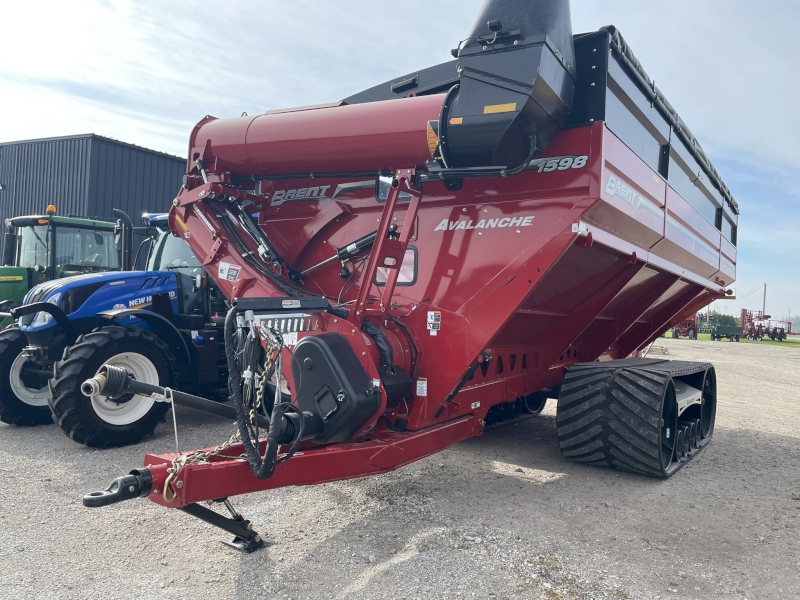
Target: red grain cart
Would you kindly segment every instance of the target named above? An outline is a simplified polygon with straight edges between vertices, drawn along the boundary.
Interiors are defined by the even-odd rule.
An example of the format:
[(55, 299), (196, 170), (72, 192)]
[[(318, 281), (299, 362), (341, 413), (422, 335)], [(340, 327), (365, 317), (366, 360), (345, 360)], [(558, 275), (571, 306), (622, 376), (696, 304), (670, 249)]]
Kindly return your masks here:
[(177, 455), (147, 455), (144, 467), (83, 498), (87, 506), (100, 506), (136, 496), (193, 514), (235, 534), (238, 546), (252, 551), (262, 540), (232, 507), (232, 519), (210, 510), (198, 502), (284, 486), (312, 484), (387, 472), (481, 433), (492, 416), (538, 411), (548, 397), (558, 398), (557, 435), (565, 458), (586, 464), (611, 467), (668, 478), (711, 439), (716, 407), (716, 379), (712, 364), (626, 358), (724, 293), (735, 277), (737, 205), (699, 145), (613, 27), (573, 37), (567, 1), (487, 0), (472, 31), (453, 53), (455, 60), (392, 80), (336, 103), (226, 119), (206, 117), (192, 130), (186, 180), (169, 215), (174, 234), (184, 237), (231, 302), (224, 328), (233, 407), (136, 381), (116, 367), (105, 367), (82, 387), (85, 393), (127, 399), (135, 392), (236, 418), (239, 436), (217, 448)]
[(687, 337), (692, 340), (696, 340), (698, 332), (698, 319), (696, 314), (688, 316), (688, 318), (674, 326), (671, 331), (672, 338)]

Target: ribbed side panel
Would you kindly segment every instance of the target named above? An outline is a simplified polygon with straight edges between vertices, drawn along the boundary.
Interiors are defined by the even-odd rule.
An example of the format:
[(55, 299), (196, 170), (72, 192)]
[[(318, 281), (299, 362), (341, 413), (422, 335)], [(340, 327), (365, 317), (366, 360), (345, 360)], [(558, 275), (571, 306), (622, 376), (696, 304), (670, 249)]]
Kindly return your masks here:
[(140, 224), (139, 218), (143, 212), (165, 212), (170, 208), (172, 199), (176, 196), (181, 184), (185, 168), (185, 160), (167, 156), (96, 137), (92, 140), (92, 171), (90, 181), (89, 210), (101, 217), (112, 217), (112, 208), (120, 208), (129, 214), (136, 225)]
[(31, 214), (43, 214), (49, 204), (55, 204), (60, 215), (85, 214), (89, 195), (90, 135), (66, 139), (34, 141), (28, 143), (0, 145), (0, 184), (4, 187), (0, 194), (0, 224), (10, 217)]
[(43, 214), (49, 204), (54, 204), (59, 215), (89, 217), (113, 220), (113, 209), (118, 207), (130, 215), (136, 227), (141, 224), (140, 217), (143, 212), (167, 212), (180, 187), (185, 169), (185, 160), (157, 152), (93, 135), (80, 136), (0, 144), (0, 223), (11, 217), (32, 214)]

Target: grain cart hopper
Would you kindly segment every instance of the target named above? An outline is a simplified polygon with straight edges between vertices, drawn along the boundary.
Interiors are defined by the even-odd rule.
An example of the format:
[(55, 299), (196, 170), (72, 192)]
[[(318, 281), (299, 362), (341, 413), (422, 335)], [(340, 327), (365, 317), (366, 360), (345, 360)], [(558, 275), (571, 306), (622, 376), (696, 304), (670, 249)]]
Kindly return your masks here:
[[(292, 485), (306, 485), (388, 472), (482, 432), (492, 406), (523, 403), (534, 412), (546, 397), (558, 397), (557, 434), (566, 459), (668, 478), (709, 441), (715, 424), (716, 382), (712, 364), (628, 358), (669, 328), (723, 295), (735, 276), (737, 205), (699, 145), (613, 27), (573, 37), (567, 1), (486, 0), (474, 27), (449, 62), (400, 77), (336, 103), (226, 119), (204, 118), (191, 133), (186, 178), (169, 216), (173, 230), (184, 237), (233, 304), (225, 322), (225, 339), (238, 431), (231, 440), (211, 450), (144, 457), (144, 467), (83, 498), (86, 506), (100, 506), (139, 496), (191, 514), (235, 534), (239, 546), (252, 551), (262, 543), (250, 524), (230, 507), (229, 496)], [(107, 368), (82, 386), (86, 394), (138, 393), (197, 406), (203, 399), (136, 381), (120, 369)], [(222, 498), (232, 513), (231, 519), (198, 503)]]

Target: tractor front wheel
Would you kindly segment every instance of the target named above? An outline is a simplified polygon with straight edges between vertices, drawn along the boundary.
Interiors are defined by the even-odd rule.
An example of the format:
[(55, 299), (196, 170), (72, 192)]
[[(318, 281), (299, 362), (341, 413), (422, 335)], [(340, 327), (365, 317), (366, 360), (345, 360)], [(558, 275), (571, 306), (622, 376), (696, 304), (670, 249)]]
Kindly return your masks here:
[(22, 352), (27, 344), (27, 338), (17, 327), (13, 326), (0, 331), (0, 421), (13, 425), (32, 426), (51, 422), (50, 411), (47, 405), (49, 393), (47, 387), (35, 371), (42, 370)]
[(79, 337), (74, 345), (66, 348), (62, 358), (54, 367), (54, 377), (50, 382), (51, 397), (50, 406), (54, 420), (69, 438), (91, 447), (121, 446), (136, 443), (149, 434), (153, 434), (155, 427), (164, 420), (170, 405), (150, 397), (131, 394), (112, 400), (102, 395), (87, 397), (80, 390), (81, 383), (96, 375), (105, 364), (124, 368), (138, 381), (164, 386), (175, 385), (175, 359), (166, 344), (152, 332), (136, 328), (108, 326)]

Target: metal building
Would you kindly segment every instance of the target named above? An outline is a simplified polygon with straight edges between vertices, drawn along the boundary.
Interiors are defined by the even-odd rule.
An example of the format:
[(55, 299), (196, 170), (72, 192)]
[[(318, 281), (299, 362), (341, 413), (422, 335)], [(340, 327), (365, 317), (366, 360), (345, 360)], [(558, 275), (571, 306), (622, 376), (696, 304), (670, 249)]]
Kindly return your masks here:
[(130, 215), (136, 225), (140, 225), (139, 218), (143, 212), (166, 212), (180, 187), (185, 169), (185, 159), (92, 134), (0, 143), (0, 225), (7, 218), (20, 215), (44, 213), (49, 204), (55, 205), (59, 215), (91, 217), (113, 220), (112, 209), (117, 207)]

